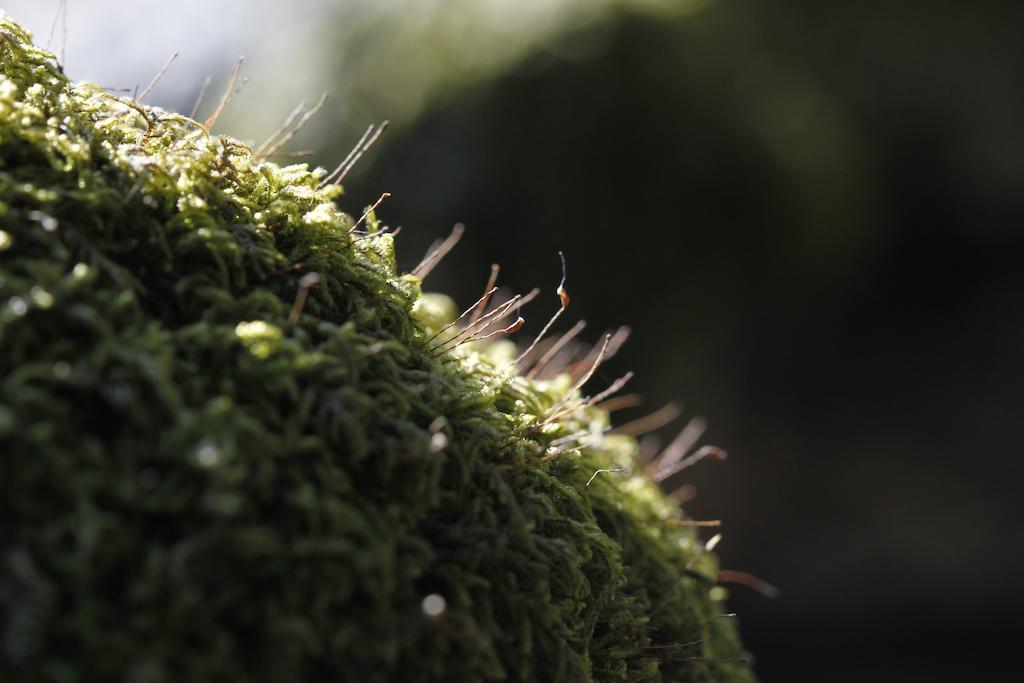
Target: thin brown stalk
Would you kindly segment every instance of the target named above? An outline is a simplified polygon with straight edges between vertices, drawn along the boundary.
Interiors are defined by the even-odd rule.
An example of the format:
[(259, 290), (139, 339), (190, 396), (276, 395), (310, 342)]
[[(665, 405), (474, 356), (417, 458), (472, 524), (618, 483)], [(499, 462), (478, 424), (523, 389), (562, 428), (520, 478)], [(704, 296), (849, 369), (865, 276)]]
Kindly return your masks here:
[(329, 174), (325, 178), (321, 180), (317, 187), (319, 189), (331, 183), (337, 175), (341, 172), (363, 145), (373, 132), (375, 127), (370, 125), (359, 140), (342, 162)]
[(594, 407), (609, 413), (622, 409), (636, 407), (642, 403), (642, 397), (638, 394), (627, 394), (620, 396), (616, 396), (595, 405)]
[(656, 411), (643, 417), (634, 420), (615, 428), (612, 433), (636, 437), (656, 430), (675, 420), (682, 412), (682, 407), (679, 403), (672, 401)]
[(430, 251), (418, 265), (413, 269), (412, 274), (421, 280), (425, 279), (441, 259), (456, 245), (463, 235), (465, 228), (463, 224), (459, 223), (454, 226), (451, 234), (438, 246)]
[(454, 326), (466, 316), (473, 312), (485, 298), (489, 298), (499, 288), (493, 287), (484, 293), (471, 307), (467, 309), (456, 319), (439, 330), (432, 336), (426, 340), (428, 344), (449, 329)]
[(589, 430), (582, 430), (554, 440), (548, 445), (548, 448), (556, 448), (573, 442), (590, 435), (594, 433)]
[(611, 339), (611, 334), (606, 334), (597, 357), (586, 374), (581, 379), (576, 382), (571, 391), (577, 391), (585, 385), (587, 381), (591, 378), (605, 358)]
[(60, 0), (57, 7), (46, 44), (46, 49), (49, 50), (53, 39), (58, 21), (60, 20), (62, 26), (61, 47), (59, 62), (62, 66), (65, 64), (65, 59), (67, 36), (67, 4), (66, 0)]
[(579, 334), (586, 326), (586, 322), (581, 320), (571, 329), (560, 337), (558, 341), (547, 351), (527, 374), (526, 376), (531, 379), (535, 377), (541, 372), (563, 347)]
[(633, 378), (634, 374), (632, 371), (628, 371), (627, 373), (613, 382), (608, 388), (585, 401), (583, 407), (587, 408), (591, 407), (618, 392)]
[(562, 268), (562, 277), (560, 283), (556, 289), (556, 293), (560, 300), (560, 308), (556, 311), (530, 345), (520, 354), (516, 358), (514, 362), (517, 365), (526, 357), (530, 354), (533, 350), (568, 307), (570, 298), (565, 288), (566, 278), (566, 264), (563, 252), (559, 251)]
[(293, 327), (298, 323), (309, 293), (310, 288), (320, 283), (320, 275), (315, 272), (311, 272), (304, 275), (300, 278), (297, 292), (288, 321), (288, 326)]
[(327, 98), (327, 93), (325, 92), (314, 106), (302, 116), (294, 126), (279, 140), (267, 148), (262, 154), (257, 153), (257, 156), (267, 157), (271, 157), (280, 149), (293, 139), (295, 135), (303, 129), (307, 122), (321, 110), (325, 103)]
[(572, 405), (551, 416), (549, 420), (554, 421), (579, 410), (585, 409), (604, 399), (620, 390), (627, 383), (633, 378), (634, 374), (631, 370), (615, 381), (606, 389), (593, 397), (586, 399), (579, 405)]
[(519, 307), (524, 306), (533, 301), (540, 293), (540, 289), (535, 287), (522, 297), (518, 303)]
[[(620, 326), (611, 336), (609, 346), (604, 351), (604, 360), (606, 361), (614, 357), (628, 339), (631, 333), (631, 329), (627, 326)], [(575, 377), (581, 371), (589, 367), (594, 356), (593, 350), (581, 360), (569, 367), (568, 372)]]
[(305, 107), (306, 101), (302, 100), (289, 114), (284, 121), (255, 151), (254, 156), (258, 157), (263, 155), (263, 152), (269, 145), (274, 143), (294, 122), (302, 113)]
[(518, 302), (522, 299), (522, 295), (516, 295), (499, 306), (492, 311), (486, 314), (466, 327), (453, 337), (434, 346), (431, 350), (442, 354), (451, 350), (451, 348), (443, 350), (443, 347), (458, 341), (456, 346), (462, 343), (460, 340), (466, 337), (481, 333), (488, 329), (495, 323), (504, 318)]
[(688, 483), (670, 491), (667, 495), (677, 504), (682, 505), (691, 501), (697, 497), (697, 490), (695, 486), (689, 483)]
[(355, 154), (340, 172), (338, 176), (332, 183), (338, 185), (344, 180), (347, 175), (366, 152), (373, 147), (384, 131), (391, 123), (386, 120), (380, 124), (372, 135), (358, 150)]
[(603, 360), (611, 338), (611, 334), (606, 334), (602, 344), (601, 349), (589, 370), (580, 380), (576, 382), (573, 386), (557, 404), (550, 409), (548, 416), (538, 424), (536, 428), (540, 428), (552, 422), (555, 418), (561, 414), (565, 405), (573, 399), (575, 393), (589, 380), (600, 365)]
[(526, 320), (519, 315), (516, 321), (502, 329), (495, 330), (487, 334), (479, 333), (464, 339), (454, 346), (442, 352), (445, 353), (452, 351), (460, 346), (467, 343), (486, 340), (500, 334), (512, 334), (522, 327)]
[(707, 527), (720, 527), (722, 523), (721, 520), (684, 520), (671, 519), (665, 520), (665, 524), (670, 526), (689, 527), (698, 527), (702, 528)]
[(210, 131), (234, 95), (233, 89), (245, 57), (241, 57), (235, 64), (230, 75), (223, 95), (212, 115), (204, 122), (203, 126), (206, 131)]
[(278, 152), (272, 155), (270, 155), (266, 158), (289, 159), (296, 159), (307, 158), (313, 155), (316, 151), (312, 150), (295, 150), (297, 151)]
[(721, 583), (732, 583), (746, 586), (756, 591), (769, 598), (775, 599), (779, 597), (780, 591), (777, 587), (750, 573), (742, 571), (736, 570), (723, 569), (718, 571), (717, 580)]
[(721, 461), (726, 459), (727, 455), (725, 451), (713, 446), (704, 446), (692, 455), (680, 461), (670, 468), (658, 470), (651, 476), (655, 482), (660, 482), (693, 465), (708, 457)]
[(687, 423), (677, 436), (651, 464), (648, 469), (659, 471), (666, 470), (674, 466), (684, 457), (697, 442), (706, 430), (706, 420), (701, 417), (695, 417)]
[(140, 94), (136, 99), (141, 103), (163, 76), (171, 65), (177, 58), (179, 56), (179, 52), (175, 51), (164, 64), (156, 75)]
[(60, 0), (52, 22), (47, 41), (44, 48), (49, 51), (55, 33), (58, 22), (61, 17), (62, 13), (66, 11), (66, 0)]
[(364, 233), (352, 241), (357, 242), (374, 237), (380, 237), (384, 235), (391, 235), (393, 238), (400, 234), (403, 227), (399, 226), (391, 230), (386, 226), (379, 231), (370, 233), (371, 232)]
[(470, 323), (474, 323), (485, 311), (489, 302), (490, 296), (487, 292), (492, 292), (497, 289), (495, 285), (500, 269), (500, 265), (496, 263), (491, 265), (491, 271), (485, 288), (485, 293), (475, 306)]
[(366, 219), (384, 200), (391, 196), (389, 192), (384, 192), (376, 202), (366, 210), (350, 229), (347, 234), (351, 235)]
[(207, 76), (202, 85), (189, 115), (189, 117), (194, 120), (204, 99), (212, 80), (212, 74)]
[(661, 451), (661, 441), (656, 434), (648, 434), (638, 439), (638, 444), (636, 456), (637, 461), (644, 463), (648, 463)]

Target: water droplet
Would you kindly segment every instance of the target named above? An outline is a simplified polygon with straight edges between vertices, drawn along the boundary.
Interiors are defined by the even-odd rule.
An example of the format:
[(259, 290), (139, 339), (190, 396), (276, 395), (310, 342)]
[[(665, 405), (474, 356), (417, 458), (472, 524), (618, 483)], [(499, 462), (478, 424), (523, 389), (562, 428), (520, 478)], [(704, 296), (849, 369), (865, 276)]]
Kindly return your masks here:
[(433, 593), (426, 596), (422, 602), (422, 609), (425, 615), (434, 618), (438, 617), (445, 612), (447, 606), (445, 598), (438, 593)]
[(54, 297), (49, 292), (42, 288), (37, 286), (33, 286), (30, 291), (30, 295), (34, 303), (40, 308), (49, 308), (54, 302)]
[(14, 315), (19, 317), (25, 314), (28, 309), (27, 303), (20, 297), (11, 297), (8, 301), (8, 305)]
[(58, 228), (59, 224), (56, 218), (53, 217), (40, 211), (31, 211), (28, 215), (30, 219), (37, 221), (46, 232), (53, 232)]
[(221, 451), (214, 443), (205, 438), (199, 445), (196, 451), (196, 459), (199, 464), (204, 467), (214, 467), (221, 461)]
[(448, 442), (446, 435), (442, 432), (437, 432), (432, 435), (430, 439), (430, 444), (429, 448), (432, 453), (437, 453), (443, 450), (447, 446)]

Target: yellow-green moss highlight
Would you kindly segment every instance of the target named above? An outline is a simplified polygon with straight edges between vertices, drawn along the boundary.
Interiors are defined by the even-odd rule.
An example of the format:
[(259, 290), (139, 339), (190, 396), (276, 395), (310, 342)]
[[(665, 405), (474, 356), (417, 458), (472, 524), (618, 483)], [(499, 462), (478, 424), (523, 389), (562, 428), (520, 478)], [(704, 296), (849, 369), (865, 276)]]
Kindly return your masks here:
[[(636, 444), (629, 438), (599, 436), (609, 416), (592, 409), (540, 431), (535, 428), (568, 388), (567, 382), (532, 383), (479, 349), (434, 358), (424, 343), (447, 313), (440, 299), (419, 304), (419, 282), (396, 272), (390, 235), (353, 240), (350, 218), (335, 208), (336, 189), (317, 190), (322, 171), (263, 162), (238, 140), (209, 134), (195, 121), (68, 81), (50, 54), (35, 47), (22, 29), (0, 14), (0, 679), (24, 681), (661, 681), (751, 681), (731, 618), (712, 596), (715, 562), (689, 530), (663, 523), (682, 515), (634, 465)], [(543, 459), (550, 440), (588, 428), (595, 433), (581, 452)], [(296, 327), (287, 322), (301, 276), (321, 274)], [(436, 592), (448, 606), (440, 617), (424, 614), (422, 599)], [(443, 429), (447, 442), (439, 451), (430, 427)], [(585, 486), (599, 467), (625, 470), (601, 475)]]

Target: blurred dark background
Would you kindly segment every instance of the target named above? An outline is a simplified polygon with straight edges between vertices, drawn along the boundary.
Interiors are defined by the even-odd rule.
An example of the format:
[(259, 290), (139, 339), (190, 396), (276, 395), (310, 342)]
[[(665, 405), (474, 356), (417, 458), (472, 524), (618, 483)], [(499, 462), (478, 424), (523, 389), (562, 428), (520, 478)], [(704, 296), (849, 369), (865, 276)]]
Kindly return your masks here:
[(634, 368), (647, 412), (676, 396), (711, 423), (707, 438), (732, 454), (725, 465), (702, 464), (672, 482), (692, 481), (700, 494), (688, 507), (697, 518), (724, 518), (723, 565), (758, 574), (782, 589), (776, 602), (735, 586), (732, 603), (764, 681), (1000, 681), (1024, 626), (1022, 578), (1019, 420), (1024, 362), (1022, 226), (1024, 215), (1024, 6), (1013, 3), (806, 3), (721, 2), (679, 18), (623, 13), (599, 28), (602, 49), (584, 59), (560, 56), (594, 36), (569, 34), (491, 83), (464, 92), (393, 137), (349, 187), (356, 204), (370, 203), (384, 189), (395, 193), (383, 212), (389, 223), (406, 226), (399, 240), (405, 266), (413, 266), (432, 239), (462, 220), (468, 235), (426, 284), (470, 302), (479, 294), (491, 262), (502, 264), (505, 282), (523, 290), (540, 284), (548, 297), (533, 305), (535, 329), (554, 307), (559, 248), (568, 254), (573, 315), (588, 320), (591, 335), (626, 322), (635, 334), (603, 379)]
[[(242, 48), (254, 56), (253, 82), (233, 105), (222, 129), (261, 139), (291, 110), (296, 89), (314, 101), (318, 84), (340, 95), (292, 148), (313, 147), (312, 163), (334, 167), (369, 123), (391, 117), (395, 124), (351, 176), (341, 204), (353, 214), (389, 190), (380, 216), (401, 227), (400, 266), (412, 269), (434, 239), (465, 222), (467, 235), (425, 283), (467, 305), (479, 295), (493, 261), (502, 264), (502, 282), (520, 292), (541, 285), (545, 294), (527, 309), (526, 341), (557, 306), (558, 249), (567, 254), (572, 305), (558, 331), (586, 318), (589, 338), (624, 323), (635, 333), (594, 386), (633, 368), (644, 406), (621, 414), (624, 421), (677, 399), (711, 423), (705, 440), (729, 450), (726, 464), (703, 463), (669, 482), (697, 487), (688, 509), (696, 519), (723, 519), (722, 566), (754, 573), (782, 589), (777, 601), (735, 585), (730, 600), (763, 681), (1014, 681), (1015, 649), (1024, 633), (1024, 552), (1020, 548), (1022, 456), (1017, 436), (1024, 363), (1022, 232), (1024, 213), (1024, 4), (1009, 2), (884, 2), (604, 0), (511, 3), (480, 0), (295, 3), (299, 34), (272, 2), (222, 3), (233, 20), (201, 22), (207, 42), (182, 37), (191, 16), (219, 10), (183, 0), (160, 31), (164, 5), (149, 4), (147, 41), (169, 37), (200, 65), (169, 73), (150, 101), (188, 112), (206, 70), (223, 75)], [(80, 28), (93, 6), (71, 4), (68, 58), (71, 75), (128, 86), (148, 80), (166, 56), (151, 46), (143, 72), (84, 73), (93, 60), (127, 69), (124, 59), (111, 59), (109, 35)], [(35, 33), (46, 35), (53, 7)], [(660, 431), (664, 443), (681, 423)]]

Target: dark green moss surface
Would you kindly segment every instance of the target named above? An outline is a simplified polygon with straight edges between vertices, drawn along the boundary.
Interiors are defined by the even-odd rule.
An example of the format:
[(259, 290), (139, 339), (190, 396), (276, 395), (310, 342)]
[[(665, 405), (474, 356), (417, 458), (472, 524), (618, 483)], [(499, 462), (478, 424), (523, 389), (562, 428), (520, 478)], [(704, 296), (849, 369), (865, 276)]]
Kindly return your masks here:
[[(436, 358), (425, 343), (432, 333), (416, 278), (396, 274), (390, 234), (358, 235), (332, 201), (339, 190), (317, 190), (323, 172), (263, 162), (246, 146), (183, 117), (67, 81), (51, 55), (33, 46), (24, 31), (0, 13), (0, 681), (747, 681), (753, 679), (714, 582), (716, 563), (690, 529), (665, 523), (683, 515), (635, 465), (634, 440), (601, 434), (609, 416), (589, 407), (541, 428), (537, 427), (571, 388), (567, 379), (533, 383), (474, 344)], [(321, 275), (296, 325), (287, 322), (301, 276)], [(584, 429), (593, 434), (580, 450), (545, 459), (551, 441)], [(625, 470), (595, 477), (597, 468)]]

